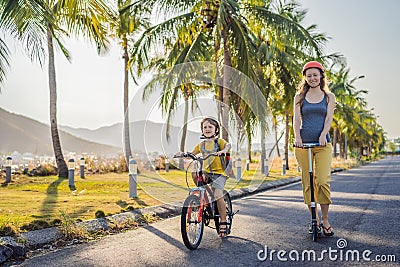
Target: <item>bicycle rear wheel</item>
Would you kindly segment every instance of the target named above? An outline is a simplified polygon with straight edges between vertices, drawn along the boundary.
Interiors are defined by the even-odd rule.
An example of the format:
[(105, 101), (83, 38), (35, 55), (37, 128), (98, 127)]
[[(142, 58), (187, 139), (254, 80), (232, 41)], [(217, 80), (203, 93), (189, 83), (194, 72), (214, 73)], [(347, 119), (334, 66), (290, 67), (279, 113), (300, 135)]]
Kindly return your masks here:
[(201, 241), (204, 229), (203, 216), (200, 216), (202, 211), (200, 208), (200, 201), (198, 196), (193, 195), (189, 195), (187, 199), (185, 200), (184, 205), (182, 209), (181, 216), (181, 232), (183, 241), (185, 245), (188, 249), (192, 250), (196, 249), (199, 245)]
[[(227, 235), (230, 234), (231, 230), (233, 214), (232, 209), (232, 204), (231, 199), (229, 194), (225, 189), (223, 194), (224, 196), (224, 201), (226, 206), (226, 210), (227, 230)], [(215, 215), (214, 219), (217, 232), (219, 235), (220, 219), (220, 215), (218, 210), (217, 203), (215, 203)]]

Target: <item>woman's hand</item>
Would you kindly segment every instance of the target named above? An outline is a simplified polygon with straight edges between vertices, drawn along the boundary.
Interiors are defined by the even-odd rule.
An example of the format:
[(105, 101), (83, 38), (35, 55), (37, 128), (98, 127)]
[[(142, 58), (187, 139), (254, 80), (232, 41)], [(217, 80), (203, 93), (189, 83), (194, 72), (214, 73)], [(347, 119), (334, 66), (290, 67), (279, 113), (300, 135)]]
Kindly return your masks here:
[(295, 147), (302, 147), (302, 139), (300, 138), (295, 138), (295, 142), (294, 143)]
[(321, 135), (319, 138), (319, 145), (322, 146), (326, 146), (327, 144), (327, 142), (326, 135)]

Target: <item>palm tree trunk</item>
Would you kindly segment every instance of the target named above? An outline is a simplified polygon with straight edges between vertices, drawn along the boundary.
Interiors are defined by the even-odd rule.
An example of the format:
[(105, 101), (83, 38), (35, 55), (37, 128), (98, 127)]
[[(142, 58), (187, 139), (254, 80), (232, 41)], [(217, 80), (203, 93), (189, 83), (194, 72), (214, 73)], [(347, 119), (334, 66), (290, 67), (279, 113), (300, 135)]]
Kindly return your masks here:
[(273, 117), (274, 126), (275, 136), (276, 147), (277, 153), (278, 158), (279, 157), (281, 157), (279, 147), (278, 139), (277, 130), (278, 132), (277, 125), (277, 119), (275, 114)]
[(218, 53), (220, 45), (219, 40), (216, 38), (215, 37), (214, 44), (214, 60), (216, 71), (216, 77), (218, 92), (218, 101), (217, 103), (218, 119), (221, 123), (222, 121), (222, 104), (220, 103), (223, 103), (223, 87), (220, 83), (221, 79), (221, 76), (220, 71), (218, 65)]
[(343, 159), (345, 158), (345, 144), (344, 135), (339, 133), (340, 139), (340, 158)]
[(261, 141), (260, 139), (261, 147), (261, 171), (264, 175), (265, 171), (264, 164), (264, 160), (266, 159), (266, 155), (265, 140), (265, 133), (262, 128), (261, 126)]
[(63, 156), (59, 134), (58, 130), (57, 119), (57, 88), (56, 84), (55, 61), (54, 54), (52, 29), (50, 25), (47, 30), (48, 52), (49, 57), (48, 68), (49, 81), (50, 101), (50, 120), (51, 134), (53, 146), (59, 177), (66, 178), (68, 177), (68, 169), (65, 161)]
[(251, 138), (248, 138), (248, 159), (251, 164), (252, 160), (252, 154), (251, 156), (252, 143), (251, 145), (252, 141)]
[(230, 97), (230, 91), (229, 87), (230, 83), (230, 79), (231, 71), (230, 73), (231, 61), (231, 57), (228, 45), (228, 34), (226, 29), (225, 28), (222, 32), (223, 42), (224, 56), (223, 79), (223, 104), (224, 106), (222, 112), (222, 138), (229, 142), (228, 130), (229, 128), (229, 117)]
[(338, 130), (337, 138), (338, 136), (339, 142), (339, 157), (342, 159), (344, 159), (345, 155), (344, 157), (344, 141), (343, 134), (341, 134)]
[(334, 129), (333, 144), (333, 156), (334, 158), (337, 157), (337, 142), (338, 136), (337, 138), (338, 130), (337, 128)]
[[(187, 133), (187, 124), (188, 120), (189, 104), (188, 102), (187, 89), (185, 85), (185, 101), (184, 122), (182, 131), (182, 135), (180, 147), (180, 151), (184, 152), (185, 150), (185, 144)], [(184, 169), (184, 163), (183, 158), (179, 158), (179, 169)]]
[(290, 111), (286, 110), (285, 115), (285, 134), (285, 153), (284, 151), (286, 163), (286, 170), (289, 170), (289, 161), (288, 154), (289, 140), (290, 122), (290, 117), (289, 112)]
[[(127, 170), (128, 172), (129, 160), (132, 155), (130, 143), (129, 118), (128, 102), (129, 100), (129, 80), (128, 65), (129, 57), (127, 47), (127, 45), (124, 45), (124, 56), (123, 54), (124, 62), (124, 97), (123, 101), (124, 109), (124, 138), (125, 156), (127, 164)], [(127, 40), (125, 36), (122, 41), (126, 44), (127, 44)]]

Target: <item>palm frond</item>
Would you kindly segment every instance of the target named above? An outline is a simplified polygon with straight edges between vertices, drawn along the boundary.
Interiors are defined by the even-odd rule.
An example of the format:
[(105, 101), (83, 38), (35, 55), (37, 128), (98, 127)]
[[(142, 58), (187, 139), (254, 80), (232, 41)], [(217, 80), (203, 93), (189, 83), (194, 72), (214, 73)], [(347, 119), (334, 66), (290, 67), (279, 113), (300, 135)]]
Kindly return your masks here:
[(250, 73), (250, 68), (249, 64), (251, 55), (248, 54), (257, 50), (256, 49), (256, 48), (248, 38), (249, 35), (245, 32), (248, 32), (245, 27), (245, 26), (241, 24), (239, 20), (237, 18), (233, 18), (233, 23), (231, 24), (231, 28), (235, 37), (234, 40), (234, 46), (238, 48), (239, 54), (238, 52), (239, 55), (237, 59), (239, 62), (238, 66), (239, 70), (243, 72), (244, 74), (249, 75)]
[(66, 24), (69, 33), (82, 36), (88, 40), (93, 41), (97, 46), (98, 53), (102, 50), (107, 50), (109, 42), (108, 35), (108, 28), (107, 23), (116, 19), (117, 17), (116, 11), (112, 9), (103, 0), (66, 0), (57, 2), (54, 8), (54, 12), (60, 24), (61, 25)]
[(254, 17), (258, 18), (264, 22), (266, 26), (271, 28), (279, 34), (286, 35), (290, 35), (300, 43), (302, 43), (306, 48), (310, 49), (309, 53), (319, 57), (322, 53), (322, 45), (314, 40), (312, 35), (301, 25), (279, 14), (277, 14), (261, 6), (249, 6), (246, 10), (254, 16)]
[(197, 13), (192, 12), (183, 14), (167, 20), (161, 23), (147, 29), (135, 43), (133, 47), (130, 52), (131, 61), (135, 61), (142, 68), (147, 68), (151, 60), (149, 60), (149, 55), (157, 52), (157, 50), (162, 50), (168, 42), (173, 43), (177, 33), (177, 29), (182, 26), (186, 24), (195, 17)]
[[(5, 42), (0, 38), (0, 86), (1, 84), (2, 85), (5, 79), (6, 74), (10, 64), (10, 52)], [(0, 93), (1, 91), (1, 86), (0, 87)]]

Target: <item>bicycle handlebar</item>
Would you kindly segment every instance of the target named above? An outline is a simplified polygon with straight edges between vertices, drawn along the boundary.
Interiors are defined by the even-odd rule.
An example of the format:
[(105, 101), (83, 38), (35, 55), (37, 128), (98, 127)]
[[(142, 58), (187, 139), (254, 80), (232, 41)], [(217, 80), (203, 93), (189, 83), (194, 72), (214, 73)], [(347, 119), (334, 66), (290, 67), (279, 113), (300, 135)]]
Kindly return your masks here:
[(184, 153), (180, 156), (174, 156), (174, 158), (190, 158), (194, 160), (205, 160), (212, 156), (228, 156), (231, 154), (229, 153), (223, 153), (219, 155), (218, 155), (215, 153), (208, 154), (207, 156), (203, 157), (198, 157), (192, 153), (191, 152), (188, 152)]

